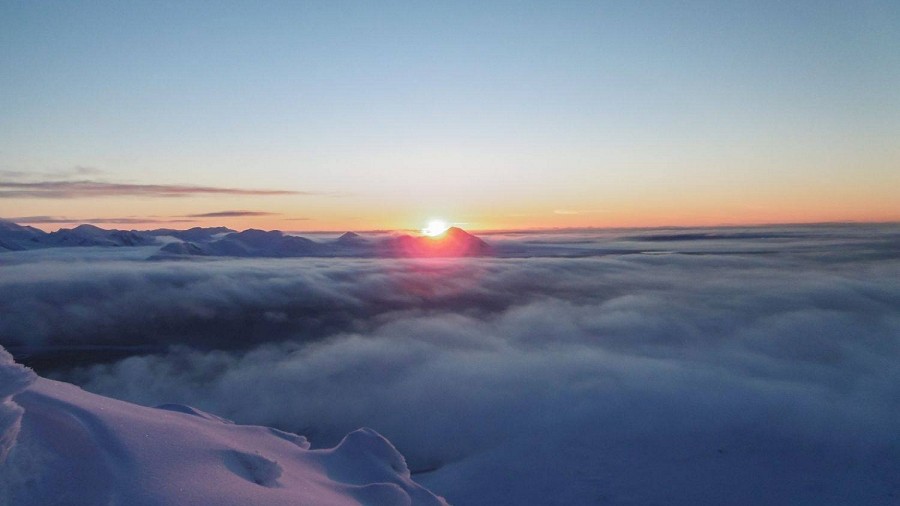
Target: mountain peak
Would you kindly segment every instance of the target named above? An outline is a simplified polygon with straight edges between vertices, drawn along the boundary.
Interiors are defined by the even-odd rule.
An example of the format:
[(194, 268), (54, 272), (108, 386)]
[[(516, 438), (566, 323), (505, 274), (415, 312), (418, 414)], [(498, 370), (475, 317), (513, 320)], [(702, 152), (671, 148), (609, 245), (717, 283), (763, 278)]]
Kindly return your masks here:
[(340, 244), (350, 245), (359, 243), (365, 240), (358, 234), (354, 232), (346, 232), (336, 239), (336, 242)]
[(395, 256), (414, 257), (448, 257), (481, 256), (490, 254), (491, 250), (490, 246), (479, 238), (458, 227), (451, 227), (442, 233), (434, 236), (417, 236), (404, 235), (392, 239), (389, 244), (388, 253)]

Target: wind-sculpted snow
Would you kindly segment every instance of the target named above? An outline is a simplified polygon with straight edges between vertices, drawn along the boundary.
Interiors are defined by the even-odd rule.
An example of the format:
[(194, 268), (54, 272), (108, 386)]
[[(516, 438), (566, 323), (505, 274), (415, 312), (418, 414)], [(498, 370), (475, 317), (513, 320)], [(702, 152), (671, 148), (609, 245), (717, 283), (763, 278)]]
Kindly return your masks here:
[[(34, 364), (94, 391), (146, 404), (183, 403), (243, 423), (261, 424), (307, 435), (315, 446), (337, 445), (344, 435), (360, 426), (372, 427), (398, 446), (416, 479), (456, 504), (523, 504), (896, 504), (900, 483), (900, 437), (895, 426), (900, 407), (900, 232), (896, 225), (723, 230), (628, 231), (510, 234), (484, 236), (495, 252), (515, 252), (518, 258), (412, 259), (254, 259), (177, 262), (104, 261), (19, 263), (0, 266), (0, 291), (1, 335)], [(64, 347), (56, 360), (43, 359), (38, 345)], [(131, 345), (116, 359), (101, 346)], [(73, 353), (85, 367), (68, 370)], [(90, 351), (73, 352), (72, 346), (91, 346)]]
[(4, 462), (8, 453), (16, 443), (17, 438), (20, 428), (23, 409), (13, 401), (12, 397), (23, 390), (34, 381), (36, 377), (32, 371), (14, 362), (12, 356), (0, 345), (0, 465)]
[[(25, 413), (17, 443), (4, 463), (0, 461), (0, 505), (23, 506), (126, 504), (182, 505), (187, 504), (245, 505), (254, 504), (269, 506), (307, 504), (328, 505), (441, 506), (447, 503), (412, 481), (402, 457), (386, 439), (368, 428), (348, 434), (345, 442), (330, 450), (310, 450), (303, 437), (263, 427), (237, 425), (187, 407), (176, 409), (151, 409), (94, 395), (67, 384), (43, 379), (21, 392), (24, 382), (18, 379), (16, 399)], [(3, 379), (13, 379), (6, 370), (14, 366), (4, 362)]]

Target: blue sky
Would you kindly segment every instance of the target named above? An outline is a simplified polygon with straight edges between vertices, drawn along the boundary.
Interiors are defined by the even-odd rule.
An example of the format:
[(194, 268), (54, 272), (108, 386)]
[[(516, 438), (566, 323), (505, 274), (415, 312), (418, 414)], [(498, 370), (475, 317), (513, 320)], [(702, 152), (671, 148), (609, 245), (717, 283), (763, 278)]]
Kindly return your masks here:
[(900, 208), (891, 196), (900, 186), (900, 149), (895, 147), (900, 128), (900, 6), (893, 2), (268, 2), (262, 5), (246, 2), (3, 2), (0, 10), (0, 181), (91, 180), (117, 183), (287, 190), (307, 193), (288, 196), (188, 196), (177, 199), (112, 195), (99, 199), (5, 196), (0, 199), (0, 217), (160, 217), (238, 209), (279, 213), (258, 223), (269, 228), (383, 228), (415, 226), (433, 216), (477, 227), (594, 226), (900, 219)]

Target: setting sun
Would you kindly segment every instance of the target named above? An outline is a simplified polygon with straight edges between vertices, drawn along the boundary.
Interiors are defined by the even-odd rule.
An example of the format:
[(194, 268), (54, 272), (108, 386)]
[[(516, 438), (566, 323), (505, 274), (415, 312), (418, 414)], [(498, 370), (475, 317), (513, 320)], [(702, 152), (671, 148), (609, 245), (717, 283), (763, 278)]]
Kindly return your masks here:
[(421, 230), (422, 234), (431, 237), (439, 236), (445, 232), (449, 229), (449, 225), (445, 221), (439, 220), (431, 220), (424, 229)]

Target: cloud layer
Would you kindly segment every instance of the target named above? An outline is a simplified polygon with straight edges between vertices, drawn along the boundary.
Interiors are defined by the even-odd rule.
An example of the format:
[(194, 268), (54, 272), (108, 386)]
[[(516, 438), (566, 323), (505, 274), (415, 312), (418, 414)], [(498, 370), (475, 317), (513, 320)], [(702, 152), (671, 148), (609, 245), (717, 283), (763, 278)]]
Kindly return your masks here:
[[(183, 402), (242, 422), (273, 425), (309, 436), (314, 445), (327, 446), (357, 426), (370, 426), (387, 436), (406, 455), (419, 480), (458, 504), (885, 504), (895, 502), (900, 486), (900, 437), (895, 429), (900, 397), (900, 260), (894, 248), (896, 226), (876, 230), (834, 227), (814, 231), (778, 230), (761, 237), (699, 237), (702, 232), (666, 239), (650, 233), (654, 254), (613, 254), (581, 258), (491, 258), (440, 260), (232, 260), (183, 264), (123, 261), (39, 262), (0, 266), (0, 332), (5, 344), (72, 346), (124, 345), (152, 347), (126, 358), (55, 373), (91, 390), (148, 404)], [(588, 233), (494, 237), (522, 248), (630, 248), (639, 238)]]

